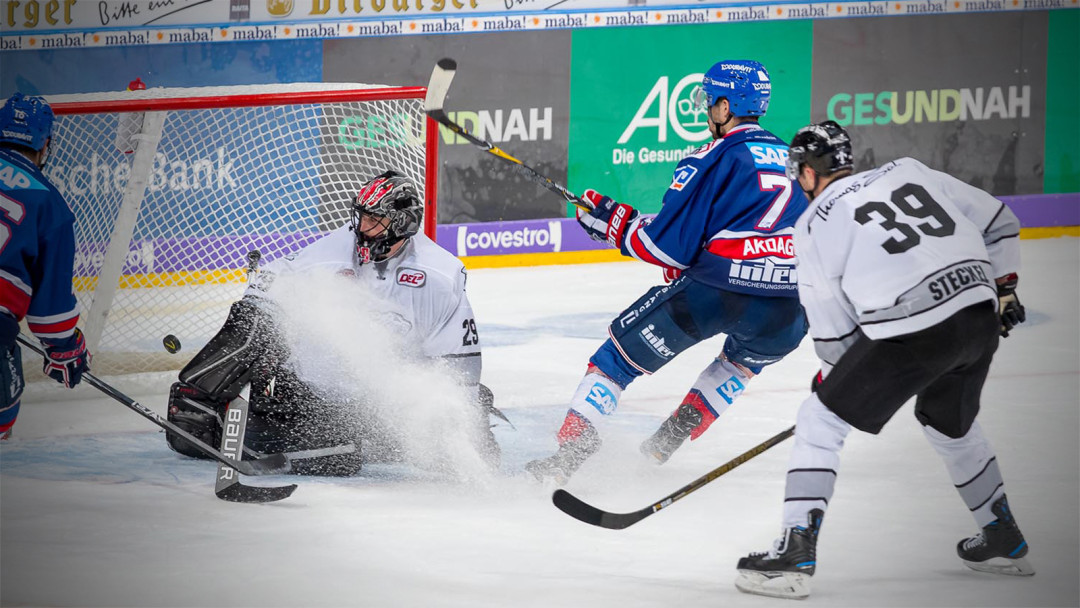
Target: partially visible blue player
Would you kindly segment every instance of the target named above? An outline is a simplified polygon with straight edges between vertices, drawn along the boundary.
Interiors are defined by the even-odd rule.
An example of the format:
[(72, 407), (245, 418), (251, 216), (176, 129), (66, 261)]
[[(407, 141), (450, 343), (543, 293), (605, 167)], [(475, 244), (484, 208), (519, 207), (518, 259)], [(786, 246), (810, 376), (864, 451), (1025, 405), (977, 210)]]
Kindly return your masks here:
[(42, 172), (48, 156), (54, 117), (51, 107), (40, 97), (28, 97), (16, 92), (0, 108), (0, 439), (8, 438), (17, 417), (24, 385), (20, 348), (16, 342), (20, 321), (25, 317), (29, 328), (43, 344), (47, 353), (43, 372), (70, 388), (76, 386), (89, 368), (90, 358), (81, 332), (76, 326), (79, 320), (78, 305), (73, 292), (73, 272), (75, 248), (74, 216), (63, 197)]
[(587, 371), (576, 391), (557, 438), (560, 447), (553, 456), (528, 463), (525, 468), (538, 478), (564, 483), (601, 445), (598, 427), (616, 411), (620, 394), (636, 377), (654, 372), (687, 348), (723, 332), (727, 337), (721, 353), (699, 376), (680, 405), (640, 449), (663, 464), (687, 437), (696, 438), (743, 393), (751, 378), (795, 349), (805, 334), (807, 325), (798, 297), (792, 242), (793, 226), (808, 204), (806, 197), (785, 175), (786, 143), (757, 124), (768, 108), (771, 85), (765, 66), (755, 61), (731, 60), (716, 63), (704, 76), (698, 98), (714, 138), (679, 162), (659, 213), (649, 222), (633, 208), (589, 189), (583, 196), (596, 208), (577, 217), (591, 237), (619, 248), (622, 254), (662, 267), (668, 284), (653, 287), (610, 323), (609, 338), (590, 359)]

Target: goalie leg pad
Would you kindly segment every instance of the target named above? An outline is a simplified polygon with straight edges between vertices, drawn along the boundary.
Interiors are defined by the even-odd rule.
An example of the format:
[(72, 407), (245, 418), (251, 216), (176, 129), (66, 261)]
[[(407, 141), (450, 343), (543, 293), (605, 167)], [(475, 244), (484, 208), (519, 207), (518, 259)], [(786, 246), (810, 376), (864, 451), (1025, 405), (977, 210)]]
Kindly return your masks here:
[[(177, 382), (171, 386), (167, 415), (167, 420), (210, 446), (215, 448), (220, 445), (222, 433), (222, 417), (225, 407), (224, 403), (218, 403), (207, 400), (200, 390), (182, 382)], [(170, 448), (179, 453), (193, 458), (208, 459), (210, 458), (186, 440), (173, 433), (166, 431), (166, 441)]]
[(249, 297), (233, 304), (226, 322), (219, 331), (180, 372), (179, 379), (188, 385), (198, 389), (213, 401), (229, 401), (239, 395), (241, 388), (250, 381), (253, 368), (258, 364), (272, 369), (286, 358), (273, 318)]

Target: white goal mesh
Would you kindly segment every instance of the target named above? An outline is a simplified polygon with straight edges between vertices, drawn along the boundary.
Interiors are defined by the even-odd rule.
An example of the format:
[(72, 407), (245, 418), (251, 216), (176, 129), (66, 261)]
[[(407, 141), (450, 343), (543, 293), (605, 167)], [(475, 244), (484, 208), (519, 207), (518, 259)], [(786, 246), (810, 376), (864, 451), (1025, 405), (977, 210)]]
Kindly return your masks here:
[[(49, 97), (57, 116), (46, 173), (67, 199), (76, 216), (75, 290), (82, 308), (82, 324), (94, 356), (94, 373), (127, 373), (179, 368), (221, 327), (231, 303), (242, 294), (247, 253), (258, 249), (264, 263), (289, 254), (348, 221), (348, 202), (361, 183), (391, 167), (412, 176), (425, 198), (425, 232), (434, 238), (435, 126), (422, 112), (423, 88), (315, 84), (250, 87), (159, 89), (107, 94)], [(181, 354), (166, 354), (161, 338), (172, 333), (184, 344)]]

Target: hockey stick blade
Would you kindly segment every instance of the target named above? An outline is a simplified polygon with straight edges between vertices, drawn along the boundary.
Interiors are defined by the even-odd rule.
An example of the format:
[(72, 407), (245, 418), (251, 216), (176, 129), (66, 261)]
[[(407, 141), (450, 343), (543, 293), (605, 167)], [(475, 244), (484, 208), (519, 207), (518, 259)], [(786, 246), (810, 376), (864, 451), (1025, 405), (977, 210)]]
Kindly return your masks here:
[(433, 71), (428, 85), (424, 103), (425, 114), (435, 111), (441, 111), (447, 94), (456, 73), (456, 62), (449, 58), (443, 58), (438, 61)]
[(730, 471), (794, 435), (795, 427), (790, 427), (702, 476), (650, 506), (628, 513), (618, 513), (608, 512), (588, 504), (562, 489), (556, 490), (552, 496), (553, 504), (566, 514), (588, 524), (609, 529), (624, 529), (683, 498)]
[(655, 511), (653, 506), (628, 513), (614, 513), (605, 511), (588, 504), (562, 489), (557, 489), (552, 496), (552, 500), (555, 506), (568, 515), (585, 523), (603, 528), (620, 530), (630, 526), (650, 515)]
[[(237, 468), (233, 463), (243, 463), (242, 459), (248, 414), (248, 402), (239, 395), (229, 402), (224, 415), (221, 445), (221, 452), (231, 462), (218, 464), (215, 494), (220, 499), (233, 502), (256, 503), (274, 502), (289, 497), (296, 488), (295, 484), (278, 487), (263, 487), (245, 486), (240, 481)], [(287, 458), (282, 454), (276, 454), (282, 459), (287, 463)]]
[(265, 503), (279, 501), (289, 497), (298, 488), (296, 484), (274, 487), (264, 487), (250, 486), (236, 483), (215, 492), (216, 496), (224, 501), (243, 503)]

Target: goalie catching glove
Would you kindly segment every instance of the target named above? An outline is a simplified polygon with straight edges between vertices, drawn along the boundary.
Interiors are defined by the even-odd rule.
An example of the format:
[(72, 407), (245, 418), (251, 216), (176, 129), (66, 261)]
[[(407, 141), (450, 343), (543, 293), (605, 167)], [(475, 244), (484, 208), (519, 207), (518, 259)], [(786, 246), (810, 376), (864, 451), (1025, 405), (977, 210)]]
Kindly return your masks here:
[(85, 340), (81, 331), (76, 327), (72, 336), (61, 341), (42, 340), (45, 346), (46, 356), (43, 367), (43, 372), (47, 375), (68, 388), (72, 388), (79, 384), (84, 373), (89, 371), (91, 356), (86, 347)]
[(997, 279), (997, 290), (999, 302), (999, 313), (1001, 320), (1001, 337), (1008, 337), (1010, 330), (1026, 320), (1026, 312), (1024, 307), (1019, 301), (1015, 292), (1018, 282), (1018, 276), (1015, 272)]
[(600, 194), (594, 190), (588, 188), (581, 198), (594, 207), (590, 212), (578, 208), (577, 219), (590, 237), (594, 240), (608, 243), (616, 248), (621, 248), (628, 226), (638, 215), (638, 211), (629, 205), (618, 203), (611, 198)]

